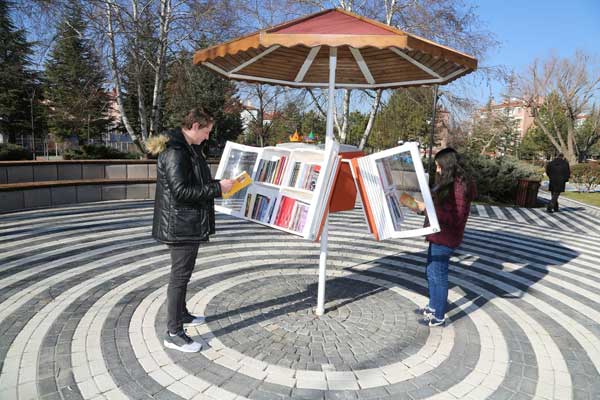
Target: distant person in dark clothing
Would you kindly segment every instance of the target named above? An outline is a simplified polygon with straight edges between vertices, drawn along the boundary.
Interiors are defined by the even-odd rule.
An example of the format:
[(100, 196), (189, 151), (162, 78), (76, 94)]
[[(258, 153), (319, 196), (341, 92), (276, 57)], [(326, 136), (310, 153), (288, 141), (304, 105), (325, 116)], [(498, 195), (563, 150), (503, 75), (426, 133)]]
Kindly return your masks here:
[(547, 207), (547, 211), (551, 213), (559, 211), (558, 199), (561, 193), (565, 191), (565, 185), (570, 177), (570, 170), (569, 163), (564, 158), (564, 154), (559, 153), (557, 157), (546, 165), (546, 173), (549, 178), (549, 190), (551, 193), (551, 200)]

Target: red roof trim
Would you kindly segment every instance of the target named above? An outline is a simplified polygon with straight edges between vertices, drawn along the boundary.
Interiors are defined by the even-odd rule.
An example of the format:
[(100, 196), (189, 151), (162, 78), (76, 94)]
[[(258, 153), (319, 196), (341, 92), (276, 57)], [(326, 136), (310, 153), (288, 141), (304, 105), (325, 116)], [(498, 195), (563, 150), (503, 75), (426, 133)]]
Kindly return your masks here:
[(337, 34), (360, 35), (397, 35), (396, 33), (365, 21), (343, 13), (337, 10), (331, 10), (325, 13), (318, 14), (310, 18), (305, 19), (293, 24), (287, 24), (279, 28), (268, 30), (268, 33), (277, 34)]

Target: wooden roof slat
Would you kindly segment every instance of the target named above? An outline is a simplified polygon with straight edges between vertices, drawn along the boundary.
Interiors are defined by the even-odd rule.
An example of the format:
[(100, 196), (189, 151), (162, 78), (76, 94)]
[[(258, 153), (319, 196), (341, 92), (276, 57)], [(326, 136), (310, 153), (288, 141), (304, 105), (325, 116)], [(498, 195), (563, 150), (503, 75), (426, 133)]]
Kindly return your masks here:
[[(328, 81), (329, 69), (329, 47), (337, 47), (336, 87), (344, 84), (363, 83), (367, 80), (375, 86), (385, 83), (397, 83), (398, 88), (406, 82), (410, 85), (441, 83), (447, 83), (444, 79), (449, 76), (450, 81), (472, 71), (477, 65), (477, 59), (460, 52), (372, 20), (339, 10), (326, 10), (321, 12), (238, 38), (223, 44), (196, 52), (194, 59), (195, 64), (208, 63), (207, 66), (230, 78), (248, 81), (262, 81), (273, 84), (280, 84), (299, 87), (304, 82), (315, 82), (322, 86)], [(315, 46), (321, 46), (319, 50), (310, 64), (305, 61)], [(355, 29), (363, 30), (368, 34), (353, 34)], [(390, 47), (398, 48), (401, 53), (395, 54)], [(280, 47), (268, 53), (275, 44)], [(334, 21), (329, 25), (325, 25), (324, 21)], [(235, 71), (241, 64), (245, 67)], [(350, 48), (356, 49), (354, 55)], [(298, 75), (304, 65), (304, 71)]]

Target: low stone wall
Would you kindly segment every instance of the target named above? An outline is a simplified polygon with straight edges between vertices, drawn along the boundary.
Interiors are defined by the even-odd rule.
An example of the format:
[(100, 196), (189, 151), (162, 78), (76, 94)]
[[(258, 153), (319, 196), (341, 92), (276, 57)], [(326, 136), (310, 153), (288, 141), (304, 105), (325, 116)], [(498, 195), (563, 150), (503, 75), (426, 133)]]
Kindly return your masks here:
[[(67, 204), (113, 200), (136, 199), (154, 199), (156, 184), (156, 160), (72, 160), (68, 161), (20, 161), (0, 162), (0, 212), (4, 212), (56, 206)], [(217, 164), (210, 164), (213, 177), (216, 172)]]
[(76, 181), (72, 180), (32, 183), (23, 183), (12, 185), (0, 185), (0, 212), (4, 212), (49, 207), (67, 204), (113, 200), (134, 199), (153, 199), (155, 191), (155, 180), (149, 179), (116, 180), (97, 179)]
[(73, 160), (71, 161), (18, 161), (0, 162), (0, 185), (4, 184), (34, 182), (69, 180), (104, 179), (156, 179), (156, 160)]

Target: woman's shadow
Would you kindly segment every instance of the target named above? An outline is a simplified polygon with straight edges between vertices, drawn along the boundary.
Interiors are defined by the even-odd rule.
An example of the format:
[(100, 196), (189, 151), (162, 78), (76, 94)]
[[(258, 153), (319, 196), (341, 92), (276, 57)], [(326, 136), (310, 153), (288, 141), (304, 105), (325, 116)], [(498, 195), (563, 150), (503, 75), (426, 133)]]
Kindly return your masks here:
[[(465, 293), (459, 300), (448, 304), (447, 314), (452, 315), (451, 321), (456, 321), (466, 316), (476, 308), (481, 308), (495, 297), (507, 299), (520, 299), (527, 293), (535, 291), (534, 285), (543, 280), (551, 269), (560, 269), (579, 256), (579, 252), (564, 245), (558, 240), (509, 231), (499, 230), (493, 232), (476, 229), (467, 229), (465, 236), (465, 240), (455, 253), (450, 262), (449, 291), (453, 290)], [(415, 287), (414, 289), (427, 296), (427, 290)], [(471, 306), (461, 309), (466, 302), (472, 302)], [(422, 277), (426, 280), (426, 269), (424, 265)], [(463, 285), (456, 282), (466, 282)]]
[[(455, 322), (469, 314), (475, 307), (480, 308), (495, 297), (510, 299), (522, 298), (524, 294), (533, 290), (532, 286), (544, 279), (550, 269), (561, 269), (580, 254), (576, 250), (567, 247), (557, 240), (503, 230), (487, 231), (470, 228), (466, 231), (464, 243), (455, 253), (450, 263), (449, 290), (465, 294), (457, 301), (449, 303), (447, 313), (452, 315), (451, 322)], [(263, 310), (259, 314), (216, 329), (213, 334), (218, 336), (284, 315), (289, 315), (317, 307), (317, 283), (310, 283), (301, 291), (241, 306), (224, 312), (207, 315), (207, 322), (211, 323), (237, 315)], [(382, 279), (427, 297), (429, 293), (425, 284), (417, 284), (410, 276), (426, 281), (426, 269), (427, 249), (415, 253), (405, 252), (383, 257), (344, 269), (350, 273)], [(331, 312), (389, 289), (384, 287), (360, 282), (347, 276), (327, 279), (325, 312)], [(478, 293), (478, 288), (484, 289), (485, 295)], [(405, 273), (404, 277), (398, 276), (397, 271)], [(455, 283), (456, 281), (469, 283), (465, 285)], [(472, 305), (460, 308), (470, 301)], [(403, 264), (409, 267), (403, 270)]]

